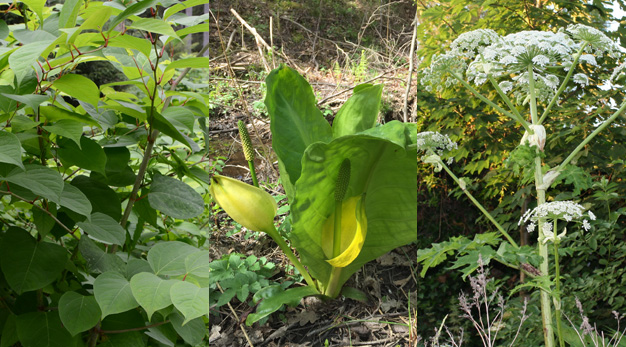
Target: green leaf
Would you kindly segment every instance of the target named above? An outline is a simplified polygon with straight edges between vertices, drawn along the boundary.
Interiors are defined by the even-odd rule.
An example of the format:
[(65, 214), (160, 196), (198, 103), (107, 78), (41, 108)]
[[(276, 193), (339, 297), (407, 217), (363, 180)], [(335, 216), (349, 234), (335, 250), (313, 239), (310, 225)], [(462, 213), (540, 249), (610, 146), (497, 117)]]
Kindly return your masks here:
[(162, 115), (173, 125), (178, 128), (183, 128), (193, 132), (194, 128), (195, 119), (193, 113), (188, 109), (184, 107), (180, 106), (172, 106), (163, 111)]
[(196, 318), (209, 314), (209, 288), (201, 288), (191, 283), (182, 281), (173, 285), (170, 290), (170, 294), (174, 305), (182, 314), (185, 318), (181, 325), (183, 325)]
[(38, 16), (39, 20), (43, 23), (44, 19), (43, 14), (43, 10), (46, 3), (46, 0), (20, 0), (28, 6), (30, 10), (34, 12)]
[(198, 151), (194, 147), (198, 146), (190, 139), (185, 136), (173, 126), (171, 122), (154, 110), (153, 115), (152, 126), (156, 129), (178, 141), (184, 145), (188, 147), (194, 151)]
[(91, 214), (90, 221), (82, 222), (78, 222), (77, 225), (93, 239), (106, 244), (116, 244), (122, 246), (126, 240), (126, 231), (111, 217), (105, 214), (98, 212)]
[(151, 320), (152, 314), (156, 311), (166, 307), (172, 304), (172, 301), (170, 297), (170, 288), (179, 281), (171, 280), (165, 280), (151, 273), (143, 272), (135, 275), (131, 278), (130, 282), (132, 293), (139, 304), (145, 309), (148, 316), (148, 320)]
[(261, 301), (257, 308), (256, 313), (249, 314), (246, 320), (246, 324), (249, 326), (273, 313), (279, 309), (284, 305), (296, 306), (304, 297), (319, 294), (316, 289), (308, 286), (302, 287), (292, 288), (284, 291), (278, 284), (274, 286), (266, 287), (257, 292), (254, 296), (253, 302), (257, 303)]
[(86, 196), (77, 188), (73, 186), (68, 182), (64, 182), (64, 189), (61, 195), (60, 206), (67, 208), (72, 211), (84, 216), (89, 217), (92, 211), (92, 207), (90, 202)]
[(185, 260), (188, 255), (200, 251), (199, 249), (188, 244), (178, 241), (173, 241), (165, 242), (166, 241), (155, 244), (148, 252), (147, 259), (151, 267), (156, 275), (174, 276), (186, 274)]
[(10, 55), (8, 60), (11, 70), (15, 73), (15, 77), (19, 86), (27, 75), (33, 72), (32, 66), (53, 41), (51, 40), (47, 40), (45, 41), (35, 42), (23, 46), (19, 48)]
[(107, 158), (105, 153), (101, 146), (95, 141), (83, 136), (80, 141), (80, 147), (75, 143), (68, 139), (59, 139), (57, 143), (59, 147), (57, 151), (59, 157), (64, 166), (68, 168), (73, 165), (83, 169), (99, 172), (104, 174)]
[(83, 132), (83, 123), (74, 120), (64, 119), (58, 121), (51, 125), (43, 126), (44, 129), (49, 132), (55, 134), (60, 135), (74, 141), (80, 149), (80, 143)]
[(185, 262), (186, 273), (199, 277), (209, 278), (209, 270), (211, 258), (209, 251), (202, 251), (190, 254), (186, 257)]
[[(103, 343), (98, 345), (98, 347), (146, 347), (146, 341), (144, 340), (145, 336), (141, 332), (137, 331), (131, 331), (131, 332), (116, 334), (109, 335), (107, 341)], [(122, 331), (125, 327), (121, 329)]]
[(59, 17), (59, 21), (58, 28), (73, 28), (76, 24), (76, 20), (78, 13), (81, 8), (83, 4), (83, 0), (66, 0), (63, 4)]
[(1, 40), (5, 40), (8, 36), (10, 34), (10, 30), (8, 26), (4, 20), (0, 20), (0, 38)]
[(106, 161), (105, 172), (108, 185), (120, 187), (128, 186), (133, 184), (136, 178), (135, 173), (129, 165), (130, 161), (130, 151), (125, 147), (108, 147), (103, 149), (106, 155)]
[(81, 75), (75, 74), (67, 74), (54, 81), (52, 85), (59, 90), (76, 99), (92, 104), (93, 106), (97, 106), (100, 99), (100, 92), (96, 84), (89, 79)]
[(56, 280), (64, 268), (68, 255), (67, 251), (62, 247), (56, 244), (45, 242), (37, 242), (29, 233), (22, 229), (14, 227), (10, 227), (3, 236), (0, 246), (0, 266), (6, 280), (12, 289), (19, 294), (29, 291), (40, 289)]
[(154, 227), (158, 227), (157, 220), (157, 214), (156, 210), (151, 207), (148, 199), (143, 199), (143, 195), (142, 198), (138, 199), (133, 206), (133, 211), (137, 214), (144, 220)]
[(19, 338), (17, 333), (16, 322), (16, 316), (11, 313), (6, 320), (3, 327), (0, 342), (0, 347), (11, 347), (19, 342)]
[(192, 68), (207, 69), (209, 65), (209, 57), (193, 57), (191, 58), (179, 59), (174, 61), (167, 65), (165, 72), (172, 69), (185, 68)]
[(13, 134), (3, 130), (0, 133), (0, 162), (7, 163), (15, 165), (19, 167), (23, 170), (25, 170), (24, 166), (21, 159), (21, 145), (19, 139)]
[(77, 345), (77, 339), (73, 339), (69, 332), (64, 327), (57, 311), (51, 311), (47, 312), (33, 312), (20, 315), (16, 319), (17, 332), (22, 346), (35, 347), (72, 347)]
[(150, 52), (152, 48), (149, 40), (144, 39), (136, 37), (129, 35), (117, 35), (119, 36), (112, 37), (109, 41), (109, 46), (114, 47), (120, 47), (128, 49), (132, 49), (137, 50), (142, 53), (146, 56), (150, 56)]
[(127, 18), (133, 15), (139, 14), (143, 12), (148, 8), (151, 7), (157, 3), (157, 0), (144, 0), (136, 3), (132, 5), (127, 8), (121, 13), (114, 18), (109, 25), (109, 34), (119, 24)]
[(363, 84), (354, 87), (354, 93), (342, 106), (337, 113), (332, 126), (333, 138), (337, 138), (342, 136), (355, 134), (362, 131), (372, 128), (375, 124), (379, 113), (382, 90), (382, 84), (373, 86), (369, 84)]
[[(38, 208), (32, 208), (33, 219), (33, 223), (34, 222), (40, 237), (44, 237), (50, 233), (54, 226), (55, 226), (56, 222), (50, 215), (46, 213), (42, 210)], [(51, 213), (56, 216), (56, 204), (49, 204), (48, 208)]]
[(153, 180), (148, 198), (151, 207), (171, 217), (181, 219), (187, 219), (195, 217), (204, 212), (204, 201), (201, 195), (192, 188), (183, 182), (170, 177), (157, 174)]
[(33, 94), (21, 95), (2, 93), (2, 95), (6, 97), (28, 106), (32, 108), (36, 116), (39, 112), (38, 106), (45, 102), (49, 100), (49, 95), (41, 95)]
[(107, 185), (99, 181), (81, 175), (76, 177), (72, 180), (71, 184), (82, 191), (89, 200), (92, 206), (92, 212), (100, 212), (108, 215), (117, 221), (121, 219), (122, 210), (120, 201), (116, 193)]
[(67, 330), (74, 336), (95, 326), (100, 320), (101, 312), (97, 302), (93, 296), (84, 296), (75, 292), (66, 292), (60, 298), (58, 306), (60, 319)]
[(86, 261), (90, 273), (96, 274), (111, 271), (120, 272), (120, 273), (124, 272), (126, 265), (122, 259), (117, 254), (109, 254), (104, 251), (88, 237), (82, 237), (79, 242), (79, 250), (81, 254)]
[(309, 84), (295, 71), (285, 66), (281, 66), (270, 73), (266, 79), (267, 89), (267, 95), (265, 101), (271, 120), (272, 146), (284, 168), (281, 172), (282, 183), (287, 183), (284, 178), (288, 177), (290, 183), (294, 185), (300, 176), (302, 168), (301, 160), (305, 150), (309, 145), (315, 142), (330, 142), (332, 138), (332, 131), (330, 126), (316, 106), (315, 97)]
[(126, 264), (126, 277), (132, 279), (133, 276), (139, 273), (144, 272), (152, 273), (152, 270), (149, 263), (146, 260), (142, 259), (131, 259), (128, 262), (127, 266)]
[(99, 123), (89, 116), (90, 115), (76, 113), (54, 106), (39, 106), (40, 114), (44, 116), (49, 122), (55, 122), (61, 120), (71, 120), (79, 122), (86, 125), (91, 126), (100, 127)]
[(346, 198), (365, 194), (365, 214), (367, 221), (367, 232), (363, 246), (357, 258), (349, 265), (342, 270), (339, 285), (343, 283), (364, 264), (384, 254), (393, 249), (417, 240), (417, 166), (415, 149), (407, 150), (398, 144), (406, 145), (406, 134), (399, 129), (406, 126), (399, 122), (389, 122), (378, 129), (379, 137), (362, 134), (346, 136), (333, 140), (330, 144), (317, 143), (308, 147), (302, 160), (303, 165), (302, 174), (296, 185), (296, 194), (291, 206), (293, 227), (292, 240), (302, 258), (302, 262), (307, 265), (313, 276), (327, 284), (332, 268), (327, 262), (322, 247), (323, 242), (327, 242), (320, 237), (324, 224), (334, 210), (334, 195), (336, 179), (340, 165), (345, 158), (351, 159), (351, 176)]
[(24, 166), (26, 170), (25, 172), (18, 168), (16, 168), (10, 172), (5, 178), (6, 181), (19, 185), (29, 190), (36, 195), (38, 195), (59, 204), (64, 185), (63, 180), (59, 173), (53, 169), (44, 166), (32, 164), (29, 164)]
[(205, 323), (201, 318), (197, 318), (189, 321), (184, 325), (185, 319), (179, 312), (174, 312), (168, 316), (172, 325), (177, 333), (181, 336), (186, 343), (192, 346), (196, 346), (200, 344), (205, 336), (207, 328)]
[(123, 275), (118, 272), (109, 271), (102, 274), (97, 277), (93, 284), (95, 298), (101, 308), (102, 314), (102, 319), (109, 315), (127, 311), (139, 306), (132, 293), (129, 282)]
[(129, 27), (131, 29), (143, 30), (149, 32), (172, 37), (178, 37), (172, 26), (162, 20), (158, 19), (150, 18), (139, 18), (141, 19), (134, 20)]
[(163, 15), (163, 19), (166, 20), (172, 15), (185, 9), (191, 7), (209, 3), (209, 0), (187, 0), (180, 3), (179, 3), (166, 9)]

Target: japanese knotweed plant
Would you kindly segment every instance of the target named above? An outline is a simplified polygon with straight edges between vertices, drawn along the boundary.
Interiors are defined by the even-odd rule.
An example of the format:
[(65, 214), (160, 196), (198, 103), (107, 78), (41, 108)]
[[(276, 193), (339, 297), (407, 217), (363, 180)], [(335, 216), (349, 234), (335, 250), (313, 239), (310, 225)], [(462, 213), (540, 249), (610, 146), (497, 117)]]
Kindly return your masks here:
[(300, 259), (295, 256), (274, 225), (276, 204), (271, 196), (261, 189), (227, 177), (213, 176), (210, 190), (215, 200), (233, 219), (249, 229), (265, 232), (274, 239), (305, 280), (308, 286), (284, 290), (274, 287), (255, 293), (255, 301), (264, 299), (257, 308), (257, 313), (249, 315), (247, 320), (249, 324), (270, 314), (286, 303), (298, 303), (302, 297), (314, 294), (333, 299), (342, 293), (343, 284), (366, 263), (397, 247), (417, 240), (416, 125), (394, 121), (381, 125), (376, 125), (382, 90), (382, 85), (361, 84), (355, 87), (353, 96), (341, 107), (331, 127), (317, 108), (312, 88), (296, 71), (282, 65), (267, 76), (267, 96), (265, 100), (271, 119), (272, 143), (277, 156), (282, 183), (288, 197), (292, 222), (290, 241), (300, 255)]
[[(584, 230), (589, 230), (590, 224), (584, 217), (585, 208), (571, 201), (558, 201), (547, 203), (548, 199), (546, 192), (572, 161), (593, 138), (616, 119), (626, 108), (625, 102), (611, 116), (603, 121), (570, 153), (557, 166), (549, 167), (546, 163), (546, 131), (543, 124), (555, 113), (553, 109), (562, 97), (564, 92), (587, 87), (591, 82), (589, 74), (603, 59), (619, 59), (620, 48), (599, 30), (582, 25), (569, 25), (567, 29), (554, 32), (524, 31), (502, 37), (492, 30), (478, 30), (462, 34), (452, 43), (449, 51), (433, 58), (431, 65), (425, 70), (422, 82), (428, 90), (440, 92), (457, 84), (462, 85), (477, 97), (503, 115), (516, 121), (524, 132), (520, 146), (527, 148), (532, 158), (527, 162), (534, 173), (537, 207), (522, 217), (520, 223), (528, 223), (529, 230), (538, 229), (537, 253), (541, 258), (538, 271), (518, 257), (507, 257), (518, 264), (508, 263), (505, 253), (509, 251), (524, 253), (506, 231), (478, 202), (469, 191), (465, 180), (456, 177), (441, 158), (444, 150), (452, 149), (454, 145), (447, 137), (433, 133), (422, 133), (418, 135), (418, 148), (424, 153), (423, 160), (447, 171), (507, 240), (498, 251), (487, 254), (489, 258), (523, 270), (536, 279), (535, 283), (541, 290), (541, 306), (545, 345), (555, 346), (553, 320), (556, 320), (560, 346), (564, 345), (560, 325), (560, 294), (558, 254), (558, 246), (565, 233), (565, 228), (557, 230), (557, 221), (580, 221)], [(495, 91), (504, 105), (498, 104), (480, 93), (477, 88), (490, 88)], [(548, 243), (554, 244), (555, 277), (550, 273)], [(621, 64), (611, 78), (619, 78), (626, 66)], [(423, 253), (417, 260), (427, 260)], [(588, 212), (589, 219), (594, 219), (593, 213)], [(553, 304), (556, 312), (556, 318), (552, 314)]]

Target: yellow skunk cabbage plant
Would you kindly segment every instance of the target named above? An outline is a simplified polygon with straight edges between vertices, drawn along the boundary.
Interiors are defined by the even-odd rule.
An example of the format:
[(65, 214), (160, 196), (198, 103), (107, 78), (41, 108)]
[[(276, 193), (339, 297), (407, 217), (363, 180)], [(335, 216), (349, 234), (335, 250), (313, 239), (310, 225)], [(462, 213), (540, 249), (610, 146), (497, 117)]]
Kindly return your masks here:
[(316, 295), (326, 298), (335, 298), (341, 294), (349, 295), (355, 291), (343, 290), (346, 281), (366, 263), (396, 248), (417, 240), (417, 165), (416, 124), (394, 121), (383, 124), (376, 124), (383, 86), (366, 84), (355, 86), (353, 95), (339, 110), (331, 127), (318, 109), (312, 89), (305, 79), (292, 69), (282, 66), (270, 73), (266, 80), (267, 90), (266, 105), (271, 118), (272, 144), (277, 155), (281, 181), (289, 200), (291, 224), (289, 240), (299, 255), (298, 259), (276, 229), (273, 219), (277, 208), (273, 199), (263, 190), (226, 177), (213, 176), (211, 192), (215, 201), (236, 221), (249, 229), (265, 232), (273, 238), (304, 278), (307, 285), (284, 290), (280, 286), (268, 287), (256, 293), (253, 299), (257, 306), (257, 311), (247, 317), (246, 324), (251, 324), (278, 310), (284, 304), (295, 305), (305, 296)]

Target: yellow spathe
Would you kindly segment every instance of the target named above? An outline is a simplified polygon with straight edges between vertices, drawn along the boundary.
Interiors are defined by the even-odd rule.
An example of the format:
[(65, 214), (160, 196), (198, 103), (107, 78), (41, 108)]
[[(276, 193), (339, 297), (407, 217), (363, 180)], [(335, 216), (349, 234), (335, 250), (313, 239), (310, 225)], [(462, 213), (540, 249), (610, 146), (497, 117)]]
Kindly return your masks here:
[(273, 197), (263, 190), (232, 178), (218, 175), (214, 175), (211, 179), (211, 185), (209, 190), (214, 199), (223, 210), (234, 220), (249, 230), (268, 232), (274, 230), (274, 220), (277, 210), (277, 205)]
[(322, 247), (328, 263), (334, 267), (346, 267), (356, 259), (362, 249), (366, 235), (367, 229), (367, 221), (365, 213), (365, 205), (362, 196), (356, 196), (345, 199), (342, 203), (341, 240), (340, 254), (333, 258), (334, 213), (325, 221), (322, 232)]

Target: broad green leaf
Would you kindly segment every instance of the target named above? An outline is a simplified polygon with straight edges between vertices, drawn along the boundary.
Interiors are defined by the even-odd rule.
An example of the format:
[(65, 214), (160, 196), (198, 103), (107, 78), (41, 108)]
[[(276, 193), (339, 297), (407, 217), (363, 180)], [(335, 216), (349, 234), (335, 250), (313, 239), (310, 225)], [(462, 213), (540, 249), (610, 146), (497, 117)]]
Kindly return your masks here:
[(89, 217), (92, 211), (92, 207), (90, 202), (83, 192), (78, 189), (67, 182), (64, 182), (64, 188), (61, 197), (59, 205), (67, 208), (72, 211), (84, 216)]
[(93, 118), (92, 119), (89, 115), (72, 112), (55, 106), (40, 106), (40, 114), (44, 116), (49, 122), (55, 122), (61, 120), (71, 120), (79, 122), (89, 126), (101, 127)]
[(371, 128), (375, 125), (379, 111), (382, 92), (382, 84), (373, 86), (369, 84), (362, 84), (354, 88), (354, 93), (342, 106), (337, 113), (332, 126), (333, 138), (336, 138), (347, 135), (351, 135)]
[(61, 297), (58, 305), (59, 315), (62, 322), (65, 327), (70, 333), (73, 336), (81, 332), (88, 330), (96, 325), (100, 320), (101, 312), (97, 302), (93, 296), (84, 296), (75, 292), (66, 292)]
[(9, 173), (4, 179), (9, 182), (17, 184), (28, 189), (34, 194), (50, 200), (58, 204), (59, 204), (64, 185), (63, 180), (59, 173), (53, 169), (44, 166), (32, 164), (25, 165), (26, 172), (16, 168)]
[[(32, 208), (33, 221), (37, 229), (39, 237), (44, 237), (50, 233), (54, 226), (55, 226), (56, 222), (50, 215), (39, 208)], [(56, 218), (56, 204), (50, 203), (48, 207), (50, 213), (52, 213)], [(11, 190), (14, 190), (15, 186), (13, 186)]]
[(147, 261), (143, 259), (131, 259), (128, 262), (127, 266), (126, 264), (126, 277), (132, 279), (133, 276), (139, 273), (145, 272), (148, 273), (152, 273), (152, 269)]
[(103, 318), (109, 315), (127, 311), (139, 306), (132, 293), (129, 282), (121, 273), (109, 271), (99, 275), (94, 282), (93, 287), (95, 298), (101, 309)]
[[(303, 263), (308, 266), (313, 276), (326, 284), (329, 279), (331, 268), (323, 251), (322, 243), (329, 241), (321, 238), (323, 225), (334, 210), (334, 196), (336, 178), (342, 161), (347, 157), (351, 162), (351, 175), (346, 197), (360, 196), (365, 193), (365, 213), (367, 220), (367, 234), (361, 251), (356, 259), (342, 270), (339, 284), (343, 283), (363, 265), (395, 248), (417, 240), (417, 172), (416, 150), (406, 150), (396, 143), (406, 143), (406, 134), (398, 129), (405, 126), (399, 122), (391, 122), (382, 126), (377, 137), (361, 134), (341, 137), (328, 144), (318, 143), (310, 146), (302, 159), (303, 167), (301, 176), (296, 185), (296, 194), (291, 207), (293, 228), (292, 240), (302, 258)], [(386, 140), (383, 135), (389, 136)]]
[(0, 162), (7, 163), (15, 165), (19, 167), (23, 170), (25, 170), (24, 166), (21, 159), (21, 145), (19, 139), (13, 134), (3, 130), (0, 133)]
[(63, 4), (59, 17), (59, 21), (58, 28), (73, 28), (76, 24), (76, 20), (78, 13), (82, 6), (84, 1), (82, 0), (66, 0)]
[(166, 67), (165, 72), (172, 69), (183, 68), (192, 68), (207, 69), (209, 65), (209, 57), (191, 57), (193, 58), (188, 58), (176, 60), (172, 62)]
[(128, 27), (132, 29), (143, 30), (149, 32), (172, 37), (177, 37), (176, 33), (172, 27), (167, 23), (162, 20), (158, 19), (150, 18), (141, 18), (132, 22), (132, 24)]
[(192, 346), (196, 346), (200, 344), (205, 336), (207, 328), (205, 323), (201, 318), (197, 318), (190, 321), (183, 325), (185, 319), (179, 312), (174, 312), (168, 316), (172, 325), (177, 333), (181, 336), (186, 343)]
[(179, 131), (167, 119), (157, 112), (155, 110), (152, 125), (156, 129), (178, 141), (184, 145), (195, 151), (194, 147), (195, 143), (192, 140), (185, 136)]
[(98, 212), (91, 214), (90, 221), (78, 222), (77, 225), (93, 239), (106, 244), (112, 244), (123, 245), (126, 240), (126, 231), (111, 217), (105, 214)]
[(81, 190), (89, 200), (92, 206), (92, 212), (100, 212), (108, 215), (117, 221), (121, 220), (122, 211), (121, 204), (118, 195), (107, 185), (101, 182), (86, 176), (81, 175), (76, 177), (72, 180), (71, 184)]
[(209, 288), (201, 288), (191, 283), (182, 281), (173, 285), (170, 290), (170, 294), (174, 305), (182, 314), (185, 318), (181, 325), (183, 326), (190, 321), (204, 315), (208, 315), (209, 311)]
[(185, 260), (186, 273), (199, 277), (209, 278), (209, 265), (211, 259), (209, 251), (202, 251), (194, 253), (188, 255)]
[(43, 10), (46, 3), (46, 0), (21, 0), (21, 2), (25, 3), (39, 18), (39, 20), (43, 23), (44, 20), (43, 15)]
[(37, 42), (46, 41), (54, 41), (58, 38), (56, 36), (46, 31), (42, 30), (35, 30), (17, 29), (12, 32), (13, 37), (17, 40), (24, 45)]
[(44, 102), (49, 100), (49, 96), (47, 95), (29, 94), (25, 95), (21, 95), (2, 93), (2, 95), (6, 97), (16, 101), (22, 104), (24, 104), (32, 108), (36, 116), (39, 114), (38, 106)]
[(185, 259), (189, 255), (200, 251), (199, 249), (188, 244), (178, 241), (164, 241), (159, 243), (158, 243), (148, 251), (147, 259), (151, 267), (156, 275), (172, 276), (183, 275), (186, 273)]
[(10, 227), (3, 236), (0, 246), (0, 267), (8, 283), (13, 290), (19, 294), (29, 291), (40, 289), (49, 284), (55, 281), (65, 267), (68, 256), (67, 251), (62, 247), (56, 244), (41, 241), (37, 242), (29, 233), (22, 229), (14, 227)]
[[(310, 86), (303, 77), (289, 67), (283, 66), (270, 72), (266, 79), (267, 87), (267, 95), (265, 101), (271, 119), (272, 145), (284, 169), (280, 172), (284, 183), (295, 184), (300, 176), (302, 168), (301, 158), (304, 152), (309, 145), (316, 142), (329, 142), (332, 138), (332, 131), (330, 126), (316, 106), (315, 97)], [(288, 176), (289, 182), (285, 181)]]
[(107, 158), (105, 170), (108, 185), (120, 187), (132, 185), (136, 178), (135, 173), (129, 165), (130, 161), (130, 151), (125, 147), (109, 147), (104, 149)]
[(58, 156), (65, 167), (76, 166), (82, 169), (99, 172), (104, 174), (107, 158), (103, 148), (95, 141), (83, 136), (80, 141), (80, 147), (75, 143), (69, 139), (59, 139), (57, 143), (59, 147), (57, 150)]
[(80, 149), (80, 142), (83, 132), (83, 123), (73, 120), (67, 119), (63, 119), (56, 122), (51, 125), (43, 126), (44, 129), (49, 132), (55, 134), (60, 135), (74, 141)]
[(166, 9), (163, 15), (163, 19), (166, 20), (172, 15), (185, 9), (191, 7), (209, 3), (209, 0), (187, 0), (180, 3), (179, 3)]
[[(190, 34), (204, 32), (208, 31), (210, 26), (209, 23), (202, 23), (204, 24), (200, 24), (189, 27), (186, 27), (182, 29), (176, 31), (177, 36), (182, 39), (186, 36)], [(174, 40), (176, 38), (171, 37), (165, 42), (168, 43)]]
[(195, 217), (204, 212), (204, 201), (201, 195), (192, 188), (183, 182), (170, 177), (157, 174), (153, 180), (148, 198), (151, 207), (171, 217), (181, 219), (187, 219)]
[(155, 209), (150, 206), (148, 199), (140, 198), (135, 203), (133, 206), (133, 210), (137, 215), (150, 224), (155, 227), (158, 227), (157, 220), (157, 213)]
[(254, 295), (254, 302), (258, 303), (256, 313), (249, 314), (246, 320), (246, 324), (250, 326), (255, 322), (273, 313), (279, 309), (284, 305), (296, 306), (304, 297), (312, 295), (319, 294), (316, 289), (308, 286), (293, 288), (284, 291), (279, 285), (264, 288)]
[(89, 79), (81, 75), (75, 74), (66, 74), (54, 81), (52, 85), (59, 90), (76, 99), (87, 102), (95, 106), (97, 106), (100, 99), (100, 91), (95, 83)]
[(0, 20), (0, 39), (2, 40), (6, 39), (9, 34), (10, 34), (10, 30), (8, 26), (4, 20)]
[(125, 10), (114, 18), (109, 25), (109, 32), (115, 29), (115, 27), (127, 18), (133, 15), (139, 14), (143, 12), (148, 8), (151, 7), (157, 3), (157, 0), (144, 0), (136, 3), (130, 6)]
[(195, 119), (193, 113), (188, 109), (184, 107), (180, 106), (172, 106), (163, 111), (162, 115), (171, 123), (175, 126), (179, 128), (184, 128), (192, 132), (194, 127)]
[(114, 37), (109, 40), (109, 46), (114, 47), (120, 47), (128, 49), (132, 49), (137, 50), (142, 53), (146, 56), (150, 56), (150, 52), (152, 48), (149, 40), (144, 39), (136, 37), (129, 35), (119, 35)]
[(166, 307), (172, 304), (172, 301), (170, 297), (170, 288), (179, 281), (171, 280), (165, 280), (151, 273), (143, 272), (135, 275), (131, 278), (130, 282), (132, 293), (139, 304), (145, 309), (148, 316), (148, 320), (151, 320), (152, 314), (156, 311)]
[(124, 272), (125, 266), (124, 262), (118, 255), (107, 253), (104, 251), (88, 237), (81, 237), (79, 244), (79, 250), (81, 254), (86, 261), (90, 273), (95, 273), (97, 274), (107, 272), (107, 271)]
[(24, 314), (17, 316), (16, 320), (17, 332), (22, 346), (37, 347), (72, 347), (77, 345), (77, 339), (73, 339), (69, 332), (64, 327), (57, 310), (45, 312), (33, 312)]
[(17, 333), (16, 322), (16, 315), (10, 314), (5, 321), (1, 336), (3, 337), (0, 340), (0, 347), (11, 347), (19, 342), (19, 338)]
[[(132, 331), (124, 333), (116, 334), (112, 334), (108, 336), (107, 341), (103, 343), (98, 345), (98, 347), (146, 347), (146, 343), (144, 334), (140, 331)], [(119, 330), (128, 329), (125, 327), (123, 327)]]
[(10, 68), (14, 71), (18, 86), (20, 85), (26, 76), (31, 73), (33, 70), (32, 66), (53, 41), (48, 40), (46, 41), (36, 42), (22, 46), (10, 55), (8, 59)]

